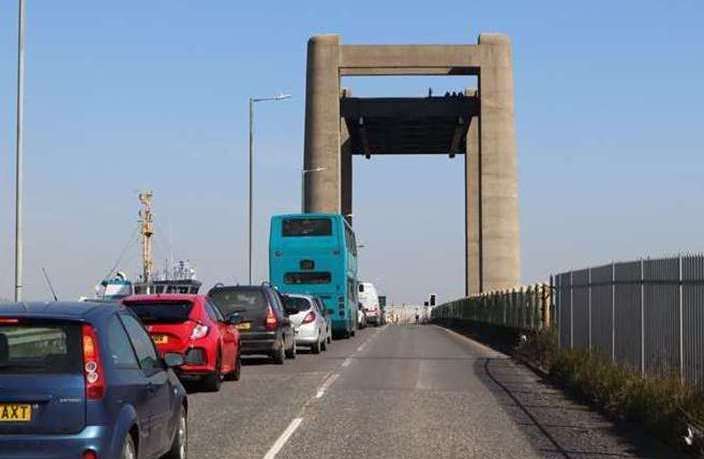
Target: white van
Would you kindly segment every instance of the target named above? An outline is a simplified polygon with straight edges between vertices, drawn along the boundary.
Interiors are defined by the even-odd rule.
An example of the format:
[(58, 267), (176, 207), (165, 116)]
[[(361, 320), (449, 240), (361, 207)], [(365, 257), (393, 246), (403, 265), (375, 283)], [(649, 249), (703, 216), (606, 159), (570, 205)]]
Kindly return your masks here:
[(379, 298), (375, 286), (369, 282), (360, 282), (358, 285), (358, 298), (366, 315), (367, 324), (377, 326), (381, 324), (381, 310), (379, 306)]

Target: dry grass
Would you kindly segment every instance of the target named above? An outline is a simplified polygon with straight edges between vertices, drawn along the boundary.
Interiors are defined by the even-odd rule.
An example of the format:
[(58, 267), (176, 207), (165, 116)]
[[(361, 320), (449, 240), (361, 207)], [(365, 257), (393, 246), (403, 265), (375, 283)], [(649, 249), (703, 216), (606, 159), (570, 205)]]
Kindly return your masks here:
[[(558, 348), (555, 330), (535, 333), (521, 343), (515, 351), (523, 357), (531, 360), (544, 369), (557, 381), (582, 400), (595, 406), (612, 417), (640, 423), (649, 431), (670, 444), (682, 445), (689, 426), (704, 426), (704, 394), (680, 383), (677, 378), (648, 377), (644, 379), (639, 372), (616, 365), (608, 358), (581, 350), (562, 350)], [(702, 452), (701, 440), (695, 439), (695, 444), (692, 449)]]

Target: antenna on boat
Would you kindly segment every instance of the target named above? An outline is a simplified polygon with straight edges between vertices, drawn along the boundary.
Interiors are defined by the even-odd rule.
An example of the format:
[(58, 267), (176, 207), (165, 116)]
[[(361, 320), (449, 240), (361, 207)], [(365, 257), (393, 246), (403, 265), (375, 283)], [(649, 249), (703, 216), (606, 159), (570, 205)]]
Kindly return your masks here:
[(138, 197), (142, 207), (139, 212), (142, 240), (142, 268), (143, 266), (142, 280), (147, 286), (147, 291), (149, 291), (149, 284), (151, 281), (151, 274), (153, 265), (152, 252), (152, 241), (151, 239), (154, 234), (153, 225), (153, 215), (151, 209), (151, 203), (153, 195), (152, 190), (139, 193)]
[(46, 283), (49, 290), (53, 297), (54, 301), (58, 301), (58, 299), (55, 291), (48, 275), (46, 270), (43, 266), (41, 269)]

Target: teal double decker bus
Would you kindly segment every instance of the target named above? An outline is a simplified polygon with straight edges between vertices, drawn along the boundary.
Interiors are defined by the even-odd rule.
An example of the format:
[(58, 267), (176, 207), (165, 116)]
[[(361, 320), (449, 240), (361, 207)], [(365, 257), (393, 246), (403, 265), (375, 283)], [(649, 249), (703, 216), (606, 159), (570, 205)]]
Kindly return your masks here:
[(357, 327), (358, 300), (357, 295), (357, 246), (354, 233), (345, 218), (339, 214), (314, 213), (275, 215), (271, 220), (269, 261), (270, 281), (283, 293), (298, 293), (316, 295), (322, 299), (329, 314), (335, 335), (347, 338), (354, 335)]

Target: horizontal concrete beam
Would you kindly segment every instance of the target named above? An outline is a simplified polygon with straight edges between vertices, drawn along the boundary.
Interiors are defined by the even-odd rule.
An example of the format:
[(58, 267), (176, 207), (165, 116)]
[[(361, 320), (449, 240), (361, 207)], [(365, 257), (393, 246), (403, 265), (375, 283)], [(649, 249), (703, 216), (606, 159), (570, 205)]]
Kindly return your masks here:
[(434, 97), (412, 98), (355, 98), (347, 97), (340, 99), (340, 116), (357, 121), (361, 117), (405, 119), (422, 119), (430, 117), (462, 117), (466, 120), (470, 117), (479, 115), (479, 97)]
[(478, 75), (481, 64), (481, 57), (478, 45), (341, 45), (340, 50), (340, 76), (390, 75)]

